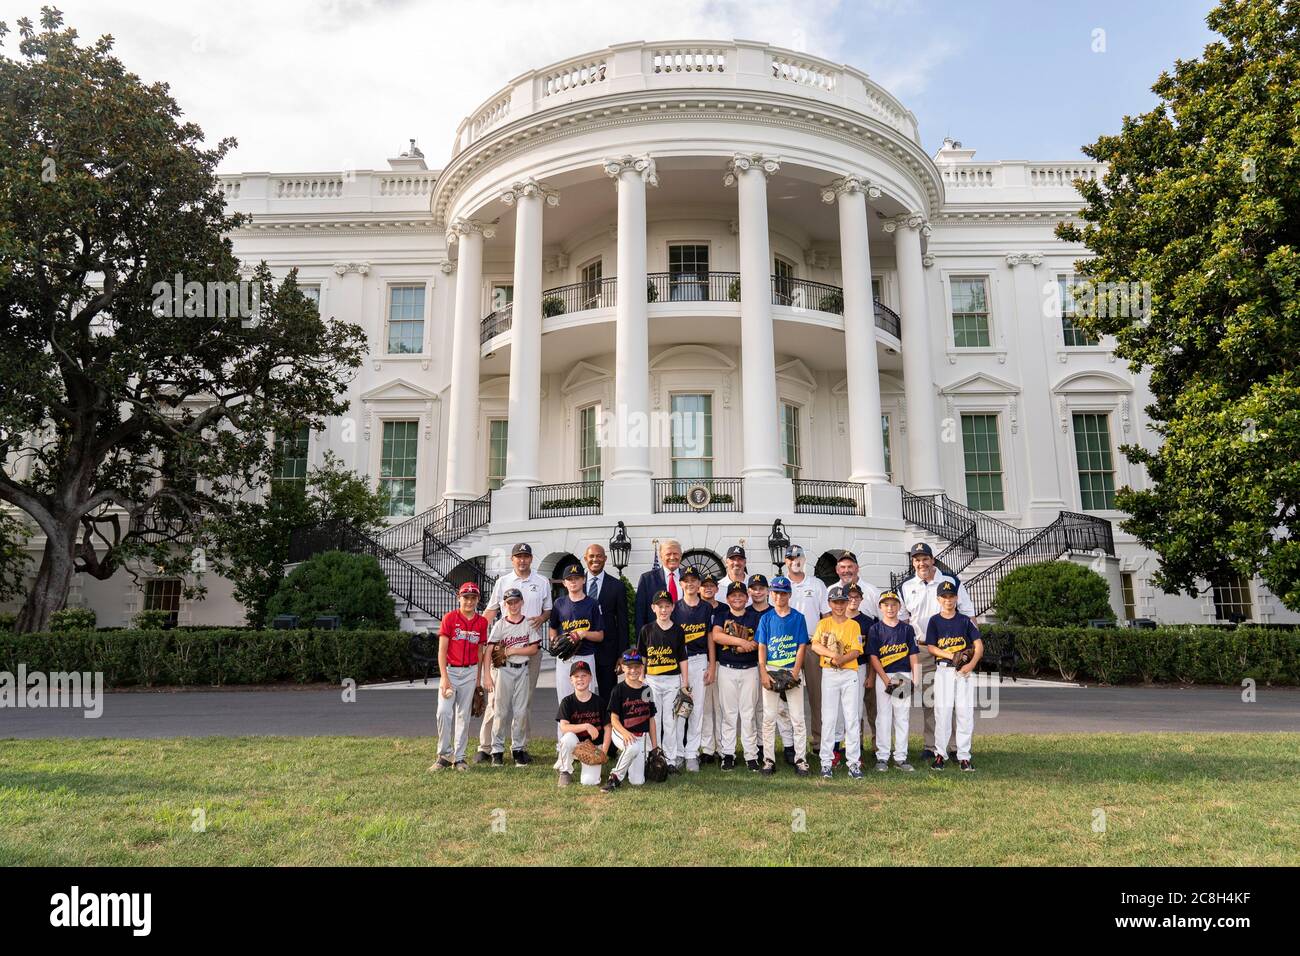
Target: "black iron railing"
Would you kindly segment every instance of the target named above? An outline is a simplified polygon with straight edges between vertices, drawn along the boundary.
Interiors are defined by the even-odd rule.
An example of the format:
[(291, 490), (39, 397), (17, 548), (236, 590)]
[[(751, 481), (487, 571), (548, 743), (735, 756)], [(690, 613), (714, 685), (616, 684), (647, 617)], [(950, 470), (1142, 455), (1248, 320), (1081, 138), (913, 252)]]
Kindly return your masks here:
[(861, 515), (866, 515), (865, 487), (862, 483), (803, 479), (794, 479), (795, 513)]
[(384, 529), (374, 536), (378, 543), (397, 553), (422, 542), (426, 527), (445, 521), (447, 513), (454, 502), (443, 501), (437, 505), (399, 523)]
[(482, 319), (480, 331), (480, 343), (484, 344), (494, 337), (508, 331), (512, 324), (512, 304), (508, 304), (501, 309), (495, 310)]
[(572, 284), (545, 290), (542, 294), (542, 314), (546, 318), (588, 310), (604, 308), (613, 308), (616, 304), (616, 292), (617, 280), (613, 277)]
[(1042, 528), (1019, 528), (993, 516), (956, 501), (941, 493), (937, 498), (938, 507), (956, 522), (973, 521), (977, 527), (980, 546), (986, 552), (991, 550), (1003, 553), (1010, 553), (1034, 536)]
[[(976, 527), (972, 524), (934, 556), (935, 566), (942, 572), (960, 580), (960, 574), (979, 556), (979, 545)], [(891, 572), (891, 589), (898, 591), (903, 583), (915, 575), (909, 556), (907, 566), (899, 572)]]
[(194, 521), (179, 515), (168, 515), (154, 506), (145, 512), (130, 519), (128, 526), (128, 535), (152, 545), (163, 543), (187, 546), (194, 541)]
[(423, 560), (428, 567), (451, 588), (453, 576), (457, 586), (470, 579), (479, 585), (485, 601), (497, 579), (487, 573), (481, 563), (467, 559), (452, 549), (451, 545), (486, 525), (490, 521), (491, 507), (491, 492), (479, 498), (463, 502), (452, 502), (439, 520), (430, 523), (423, 532)]
[(879, 302), (879, 300), (873, 300), (875, 323), (877, 327), (887, 332), (901, 341), (901, 318), (896, 312)]
[(647, 291), (648, 301), (661, 303), (674, 302), (740, 302), (740, 274), (736, 272), (720, 272), (702, 271), (696, 272), (651, 273), (647, 277), (648, 284)]
[(491, 519), (491, 493), (489, 492), (475, 499), (454, 502), (441, 520), (430, 524), (429, 530), (445, 544), (450, 545), (486, 526)]
[(655, 513), (704, 512), (743, 512), (743, 481), (739, 478), (669, 478), (652, 480), (653, 509)]
[[(976, 522), (968, 516), (945, 506), (946, 495), (926, 496), (915, 495), (904, 488), (902, 492), (902, 511), (904, 520), (950, 541), (955, 541), (977, 527)], [(978, 538), (976, 538), (976, 552), (978, 555)]]
[(530, 488), (530, 519), (603, 514), (603, 481), (595, 480), (534, 486)]

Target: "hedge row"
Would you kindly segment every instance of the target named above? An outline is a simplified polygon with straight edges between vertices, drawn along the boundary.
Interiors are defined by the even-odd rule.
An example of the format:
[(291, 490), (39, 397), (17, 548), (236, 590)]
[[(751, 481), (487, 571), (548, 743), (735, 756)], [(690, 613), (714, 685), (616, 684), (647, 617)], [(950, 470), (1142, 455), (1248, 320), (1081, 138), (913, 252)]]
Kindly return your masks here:
[(981, 626), (991, 646), (1006, 645), (1008, 638), (1014, 646), (1020, 673), (1107, 684), (1132, 683), (1177, 683), (1238, 684), (1248, 677), (1260, 684), (1300, 685), (1300, 630), (1242, 626), (1232, 630), (1192, 626), (1134, 629), (1045, 628), (991, 624)]
[(98, 631), (25, 634), (0, 633), (0, 669), (15, 674), (21, 662), (29, 672), (103, 672), (106, 686), (207, 686), (321, 682), (340, 683), (346, 678), (361, 681), (408, 677), (410, 672), (410, 634), (393, 631), (260, 630), (230, 630), (194, 631), (162, 630)]

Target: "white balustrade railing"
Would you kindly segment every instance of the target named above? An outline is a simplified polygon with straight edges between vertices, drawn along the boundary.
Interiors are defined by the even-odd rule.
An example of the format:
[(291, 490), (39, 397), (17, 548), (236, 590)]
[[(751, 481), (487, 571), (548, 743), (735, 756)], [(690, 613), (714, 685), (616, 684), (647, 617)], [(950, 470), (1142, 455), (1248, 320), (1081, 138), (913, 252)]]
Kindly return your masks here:
[(274, 188), (274, 199), (306, 199), (335, 198), (343, 195), (345, 180), (343, 176), (330, 176), (316, 177), (304, 177), (276, 178)]
[(475, 138), (494, 126), (508, 114), (510, 103), (510, 96), (506, 95), (494, 101), (476, 114), (471, 122), (473, 134)]
[(437, 179), (436, 173), (419, 173), (417, 174), (381, 174), (379, 178), (379, 195), (384, 197), (395, 196), (423, 196), (429, 194)]
[(834, 91), (836, 87), (837, 73), (809, 62), (782, 55), (773, 55), (771, 59), (771, 70), (774, 78), (788, 81), (828, 92)]
[(545, 97), (604, 82), (606, 78), (608, 67), (606, 60), (602, 59), (571, 62), (557, 69), (552, 69), (544, 74), (541, 81), (541, 96)]
[(1029, 182), (1030, 186), (1051, 187), (1072, 187), (1075, 180), (1095, 181), (1098, 177), (1098, 171), (1095, 165), (1083, 165), (1079, 164), (1063, 165), (1049, 164), (1051, 165), (1034, 165), (1029, 168)]
[(686, 73), (725, 73), (727, 68), (727, 53), (725, 49), (714, 47), (689, 46), (655, 48), (651, 53), (651, 68), (655, 74)]
[(938, 165), (946, 188), (951, 189), (994, 187), (996, 183), (997, 166), (992, 164), (972, 164), (957, 165)]

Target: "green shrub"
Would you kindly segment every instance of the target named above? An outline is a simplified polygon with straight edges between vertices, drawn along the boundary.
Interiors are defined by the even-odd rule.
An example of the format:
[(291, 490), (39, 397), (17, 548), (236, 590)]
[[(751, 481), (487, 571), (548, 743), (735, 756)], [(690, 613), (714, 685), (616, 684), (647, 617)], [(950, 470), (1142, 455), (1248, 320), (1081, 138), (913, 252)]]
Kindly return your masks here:
[(540, 510), (576, 509), (578, 508), (595, 507), (600, 505), (600, 498), (596, 496), (583, 496), (581, 497), (553, 499), (542, 502), (539, 506)]
[(653, 280), (647, 280), (647, 302), (650, 303), (656, 302), (658, 298), (658, 291)]
[(157, 630), (166, 629), (172, 619), (170, 613), (164, 610), (156, 609), (148, 609), (137, 613), (132, 622), (134, 628), (141, 630)]
[(552, 317), (564, 314), (566, 310), (564, 300), (557, 296), (546, 296), (542, 302), (542, 311), (543, 317)]
[(1081, 626), (1094, 619), (1115, 619), (1109, 602), (1110, 590), (1105, 578), (1083, 566), (1067, 561), (1053, 561), (1014, 569), (998, 583), (994, 604), (999, 621), (1007, 624), (1046, 627)]
[(835, 291), (826, 294), (820, 300), (818, 306), (819, 311), (837, 314), (843, 314), (844, 306), (843, 292)]
[(338, 615), (345, 630), (397, 628), (394, 602), (387, 579), (377, 560), (369, 555), (332, 551), (316, 555), (300, 565), (283, 580), (267, 606), (268, 619), (284, 613), (296, 615), (306, 624), (322, 615)]
[(94, 629), (96, 623), (96, 614), (93, 609), (82, 607), (66, 607), (52, 613), (50, 617), (50, 631), (59, 632)]
[(4, 612), (0, 614), (0, 632), (8, 631), (12, 631), (16, 625), (17, 613)]
[(741, 295), (741, 282), (739, 278), (735, 278), (729, 284), (727, 292), (729, 301), (740, 301)]

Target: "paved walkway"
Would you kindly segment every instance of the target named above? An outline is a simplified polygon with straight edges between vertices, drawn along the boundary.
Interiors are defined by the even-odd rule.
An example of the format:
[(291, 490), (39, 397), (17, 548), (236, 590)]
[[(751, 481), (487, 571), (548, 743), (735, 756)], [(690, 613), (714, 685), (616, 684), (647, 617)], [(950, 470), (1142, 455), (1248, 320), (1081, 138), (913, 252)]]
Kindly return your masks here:
[[(161, 737), (227, 735), (290, 735), (422, 736), (432, 734), (436, 687), (415, 685), (391, 689), (360, 687), (355, 703), (344, 703), (340, 689), (307, 688), (157, 692), (122, 692), (105, 694), (102, 717), (87, 720), (78, 709), (0, 709), (0, 737)], [(1256, 702), (1243, 703), (1240, 688), (1112, 687), (1081, 687), (1025, 681), (1003, 684), (997, 697), (997, 715), (978, 720), (976, 733), (1160, 732), (1300, 732), (1300, 688), (1259, 688)], [(556, 700), (553, 686), (538, 689), (532, 706), (534, 733), (554, 719)]]

